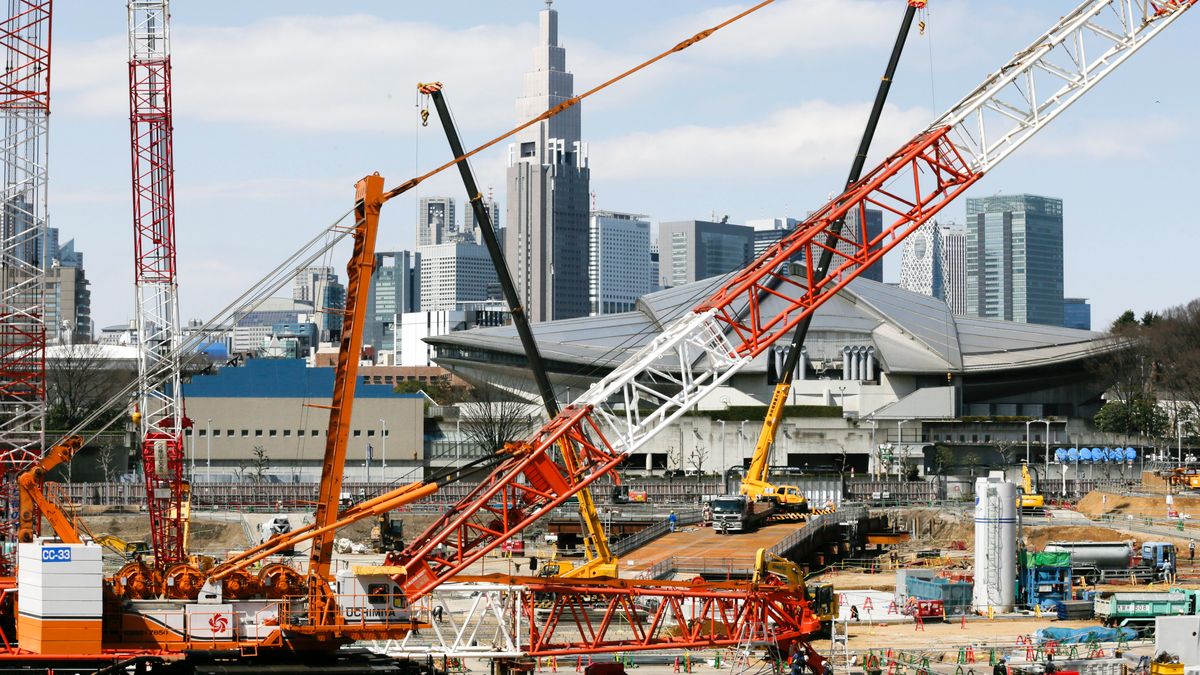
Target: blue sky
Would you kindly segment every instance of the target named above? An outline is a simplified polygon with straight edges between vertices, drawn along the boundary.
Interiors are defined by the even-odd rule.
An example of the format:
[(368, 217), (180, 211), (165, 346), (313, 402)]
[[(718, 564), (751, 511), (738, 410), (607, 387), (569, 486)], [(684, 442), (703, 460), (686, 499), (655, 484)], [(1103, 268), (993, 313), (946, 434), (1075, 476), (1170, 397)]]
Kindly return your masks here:
[[(532, 58), (540, 0), (446, 0), (440, 3), (178, 0), (172, 5), (177, 215), (182, 317), (207, 318), (351, 205), (355, 179), (378, 170), (392, 186), (447, 159), (444, 136), (436, 124), (419, 128), (414, 83), (441, 79), (469, 147), (515, 125), (514, 101)], [(839, 192), (905, 4), (903, 0), (782, 0), (583, 104), (584, 138), (589, 142), (596, 204), (600, 208), (650, 214), (655, 221), (730, 215), (731, 221), (805, 214)], [(1028, 192), (1064, 198), (1067, 295), (1092, 298), (1094, 326), (1104, 326), (1125, 308), (1162, 309), (1195, 298), (1200, 284), (1194, 166), (1200, 151), (1194, 45), (1200, 41), (1200, 11), (1192, 11), (977, 186), (972, 195)], [(50, 221), (84, 250), (97, 326), (128, 320), (133, 309), (125, 3), (61, 0), (55, 6), (51, 133)], [(925, 35), (911, 35), (872, 156), (893, 150), (1076, 4), (1070, 0), (930, 0)], [(578, 92), (746, 6), (703, 0), (558, 0), (560, 35)], [(379, 247), (412, 248), (417, 196), (462, 193), (456, 176), (448, 173), (385, 208)], [(475, 174), (503, 200), (505, 152), (498, 148), (476, 159)], [(898, 253), (885, 261), (885, 280), (898, 280)], [(960, 200), (944, 213), (961, 222), (966, 204)], [(329, 262), (343, 270), (346, 252), (337, 252)]]

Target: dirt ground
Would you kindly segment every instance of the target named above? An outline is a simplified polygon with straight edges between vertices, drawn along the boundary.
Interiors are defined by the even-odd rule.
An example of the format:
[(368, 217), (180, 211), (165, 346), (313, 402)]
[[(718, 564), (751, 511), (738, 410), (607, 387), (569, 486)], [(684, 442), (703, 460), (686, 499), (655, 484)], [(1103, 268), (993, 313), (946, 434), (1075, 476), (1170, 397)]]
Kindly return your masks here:
[[(924, 630), (917, 630), (915, 624), (908, 622), (892, 624), (852, 624), (850, 629), (849, 648), (853, 650), (879, 649), (882, 645), (893, 648), (926, 648), (933, 652), (938, 651), (930, 645), (943, 646), (986, 643), (999, 644), (1013, 644), (1017, 637), (1034, 633), (1038, 629), (1050, 626), (1072, 628), (1095, 626), (1096, 621), (1057, 621), (1037, 618), (990, 621), (980, 618), (968, 618), (965, 629), (960, 621), (924, 623)], [(949, 658), (956, 657), (956, 646), (947, 652)]]
[[(1164, 495), (1133, 496), (1100, 491), (1094, 491), (1083, 498), (1077, 506), (1077, 510), (1092, 519), (1104, 515), (1132, 515), (1141, 517), (1166, 518), (1168, 514)], [(1175, 510), (1200, 518), (1200, 497), (1175, 495), (1173, 499)]]

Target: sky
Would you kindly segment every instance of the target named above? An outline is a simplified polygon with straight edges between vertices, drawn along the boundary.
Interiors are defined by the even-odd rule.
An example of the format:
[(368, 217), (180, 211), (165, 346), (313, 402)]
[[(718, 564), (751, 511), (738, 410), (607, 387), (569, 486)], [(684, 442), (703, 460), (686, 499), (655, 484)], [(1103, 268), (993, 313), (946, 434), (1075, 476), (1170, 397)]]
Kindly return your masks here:
[[(438, 3), (288, 0), (177, 0), (171, 5), (177, 243), (182, 318), (207, 319), (352, 206), (355, 180), (378, 171), (391, 187), (450, 159), (437, 119), (422, 129), (415, 83), (440, 80), (468, 148), (512, 128), (523, 73), (532, 68), (541, 0), (444, 0)], [(730, 216), (730, 221), (806, 215), (840, 191), (906, 4), (903, 0), (781, 0), (584, 102), (582, 135), (589, 144), (594, 202), (601, 209), (649, 214), (653, 221)], [(1103, 328), (1125, 309), (1162, 310), (1200, 296), (1195, 158), (1200, 155), (1194, 46), (1200, 42), (1200, 11), (1191, 11), (972, 189), (967, 197), (1031, 192), (1065, 200), (1065, 295), (1091, 299), (1094, 328)], [(50, 223), (84, 252), (97, 329), (133, 317), (126, 14), (120, 1), (60, 0), (55, 4), (50, 125)], [(923, 32), (910, 35), (868, 166), (894, 150), (1077, 4), (1071, 0), (930, 0)], [(706, 0), (558, 0), (560, 36), (578, 93), (750, 5)], [(463, 197), (456, 173), (447, 172), (384, 207), (378, 250), (414, 248), (417, 198), (445, 194)], [(477, 181), (504, 202), (504, 144), (475, 158)], [(886, 282), (899, 278), (899, 247), (884, 261)], [(943, 210), (942, 220), (964, 221), (965, 199)], [(338, 250), (327, 258), (343, 275), (348, 251)]]

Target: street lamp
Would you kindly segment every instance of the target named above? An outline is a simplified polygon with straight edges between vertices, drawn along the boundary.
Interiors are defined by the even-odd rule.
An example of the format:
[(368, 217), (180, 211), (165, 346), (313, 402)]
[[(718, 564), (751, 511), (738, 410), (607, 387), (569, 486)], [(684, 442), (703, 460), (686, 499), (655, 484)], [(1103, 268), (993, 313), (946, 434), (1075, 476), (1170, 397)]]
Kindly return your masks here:
[[(728, 467), (726, 465), (726, 420), (719, 420), (721, 427), (721, 435), (722, 439), (721, 450), (721, 468), (723, 479), (723, 486), (728, 482), (724, 479), (726, 476), (726, 471)], [(725, 489), (721, 491), (724, 493)]]
[(1047, 419), (1042, 420), (1046, 426), (1046, 433), (1045, 442), (1046, 446), (1044, 462), (1045, 471), (1043, 475), (1048, 475), (1050, 460), (1050, 445), (1051, 441), (1050, 436), (1050, 428), (1051, 420)]
[(381, 418), (379, 420), (381, 424), (381, 467), (386, 469), (386, 444), (387, 432), (386, 421)]
[(206, 468), (206, 481), (211, 483), (211, 449), (212, 427), (212, 419), (208, 417), (207, 422), (206, 443), (207, 447)]
[(840, 386), (838, 387), (840, 394), (839, 399), (839, 404), (842, 409), (843, 416), (845, 411), (845, 405), (844, 398), (845, 386)]
[(739, 429), (739, 442), (738, 446), (739, 452), (739, 463), (742, 463), (744, 460), (744, 451), (742, 443), (744, 436), (744, 425), (748, 422), (744, 420), (740, 422)]
[(456, 421), (456, 437), (455, 441), (456, 467), (461, 464), (461, 444), (462, 440), (461, 431), (461, 416)]
[(1182, 442), (1182, 435), (1183, 419), (1177, 414), (1177, 446), (1178, 460), (1181, 467), (1183, 465)]

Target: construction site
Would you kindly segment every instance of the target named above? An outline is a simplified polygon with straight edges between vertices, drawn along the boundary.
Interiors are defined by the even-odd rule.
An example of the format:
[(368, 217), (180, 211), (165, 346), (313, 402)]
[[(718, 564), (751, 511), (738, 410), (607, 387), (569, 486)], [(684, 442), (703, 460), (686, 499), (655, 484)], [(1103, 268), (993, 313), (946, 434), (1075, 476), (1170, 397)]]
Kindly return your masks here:
[[(1145, 463), (1134, 480), (1072, 500), (1039, 484), (1026, 465), (973, 477), (972, 492), (950, 499), (904, 498), (899, 481), (859, 494), (772, 469), (770, 458), (809, 323), (824, 303), (964, 192), (1192, 8), (1196, 0), (1085, 0), (1027, 44), (1014, 41), (1014, 56), (873, 168), (865, 163), (897, 64), (926, 1), (896, 2), (901, 23), (844, 189), (671, 324), (605, 377), (561, 406), (513, 279), (522, 272), (505, 259), (470, 164), (477, 154), (686, 49), (704, 49), (704, 39), (772, 3), (758, 3), (636, 65), (476, 148), (464, 148), (448, 100), (451, 83), (416, 84), (429, 123), (445, 132), (445, 164), (395, 182), (364, 167), (347, 212), (209, 322), (218, 325), (342, 242), (352, 244), (332, 399), (312, 414), (329, 415), (316, 498), (295, 490), (253, 494), (189, 479), (181, 364), (203, 339), (204, 329), (181, 331), (176, 279), (169, 17), (167, 0), (130, 0), (127, 6), (139, 377), (114, 397), (121, 420), (91, 419), (57, 439), (44, 427), (46, 329), (40, 308), (43, 269), (21, 255), (37, 228), (6, 230), (0, 296), (0, 445), (6, 453), (5, 554), (0, 563), (0, 671), (63, 673), (619, 673), (866, 673), (870, 675), (1044, 673), (1180, 675), (1200, 670), (1200, 570), (1194, 561), (1200, 469)], [(458, 173), (470, 200), (544, 412), (534, 433), (408, 483), (348, 484), (347, 452), (380, 215), (387, 203), (441, 172)], [(665, 495), (620, 475), (623, 461), (776, 344), (790, 344), (746, 470)], [(45, 226), (45, 131), (49, 108), (51, 2), (13, 2), (2, 30), (9, 59), (0, 111), (7, 121), (6, 202), (37, 205), (28, 216)], [(144, 480), (116, 507), (48, 477), (78, 453), (99, 423), (135, 425)], [(849, 231), (869, 206), (885, 211), (882, 235)]]

